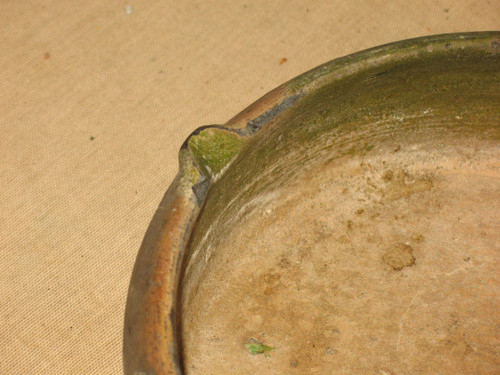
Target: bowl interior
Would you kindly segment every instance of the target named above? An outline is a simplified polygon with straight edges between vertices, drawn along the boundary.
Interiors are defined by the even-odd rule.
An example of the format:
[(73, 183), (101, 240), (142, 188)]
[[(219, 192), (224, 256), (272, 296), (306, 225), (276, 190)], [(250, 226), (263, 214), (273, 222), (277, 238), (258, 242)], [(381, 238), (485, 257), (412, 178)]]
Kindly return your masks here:
[(500, 87), (498, 54), (468, 49), (452, 53), (430, 53), (367, 68), (309, 92), (299, 103), (254, 134), (224, 174), (211, 186), (190, 242), (181, 285), (181, 342), (186, 374), (257, 373), (372, 373), (380, 374), (433, 372), (437, 366), (445, 373), (493, 373), (499, 369), (500, 337), (500, 283), (498, 257), (500, 249), (500, 184), (499, 109)]

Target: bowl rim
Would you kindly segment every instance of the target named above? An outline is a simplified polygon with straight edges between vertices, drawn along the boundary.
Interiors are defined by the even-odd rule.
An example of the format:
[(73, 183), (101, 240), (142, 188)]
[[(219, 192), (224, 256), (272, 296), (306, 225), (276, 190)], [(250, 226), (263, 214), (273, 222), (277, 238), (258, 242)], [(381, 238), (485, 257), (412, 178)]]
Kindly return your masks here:
[[(136, 259), (129, 287), (125, 313), (123, 337), (123, 361), (125, 374), (136, 375), (149, 375), (184, 374), (182, 356), (180, 352), (181, 338), (179, 332), (180, 317), (177, 290), (187, 244), (210, 186), (229, 166), (239, 152), (238, 148), (223, 160), (224, 168), (217, 174), (207, 173), (190, 142), (209, 132), (216, 132), (241, 139), (245, 142), (270, 121), (282, 115), (306, 96), (324, 86), (366, 69), (390, 62), (395, 62), (411, 58), (423, 58), (430, 57), (437, 53), (450, 52), (468, 48), (496, 53), (500, 52), (500, 31), (475, 32), (443, 34), (403, 40), (372, 48), (330, 61), (304, 73), (277, 87), (242, 111), (223, 125), (210, 125), (197, 128), (184, 142), (179, 152), (179, 171), (164, 196), (147, 230)], [(208, 139), (209, 148), (212, 140)]]

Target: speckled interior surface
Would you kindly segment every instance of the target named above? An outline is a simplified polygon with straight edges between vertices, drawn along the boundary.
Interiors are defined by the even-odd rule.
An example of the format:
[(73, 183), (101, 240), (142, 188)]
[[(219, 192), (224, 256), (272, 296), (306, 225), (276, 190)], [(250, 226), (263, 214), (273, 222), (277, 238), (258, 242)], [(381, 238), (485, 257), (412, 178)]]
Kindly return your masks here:
[[(186, 374), (268, 373), (272, 374), (305, 373), (379, 374), (428, 373), (437, 368), (446, 374), (467, 373), (493, 374), (500, 372), (499, 310), (500, 192), (499, 106), (500, 88), (498, 49), (495, 44), (485, 49), (443, 47), (441, 53), (409, 55), (402, 60), (368, 66), (307, 93), (294, 107), (269, 122), (250, 138), (227, 170), (212, 184), (191, 238), (180, 290), (182, 352)], [(255, 356), (244, 348), (249, 337), (277, 349)]]

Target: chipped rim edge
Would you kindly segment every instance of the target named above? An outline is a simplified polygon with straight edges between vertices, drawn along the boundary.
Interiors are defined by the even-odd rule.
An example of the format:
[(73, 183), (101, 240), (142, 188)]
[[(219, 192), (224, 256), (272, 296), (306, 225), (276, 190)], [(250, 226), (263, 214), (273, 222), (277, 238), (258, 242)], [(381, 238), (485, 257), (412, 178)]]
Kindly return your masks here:
[(188, 141), (205, 130), (215, 128), (238, 134), (245, 138), (250, 137), (267, 123), (281, 115), (310, 93), (321, 87), (367, 68), (436, 52), (451, 51), (468, 47), (483, 50), (500, 51), (500, 31), (445, 34), (409, 39), (372, 48), (333, 60), (304, 73), (269, 92), (223, 125), (211, 125), (198, 128), (186, 139), (179, 153), (179, 171), (164, 196), (148, 228), (137, 256), (129, 287), (125, 316), (123, 339), (124, 372), (128, 375), (150, 375), (183, 374), (183, 363), (179, 350), (181, 339), (177, 333), (180, 320), (177, 307), (177, 290), (187, 244), (211, 183), (211, 178), (202, 173), (189, 148)]

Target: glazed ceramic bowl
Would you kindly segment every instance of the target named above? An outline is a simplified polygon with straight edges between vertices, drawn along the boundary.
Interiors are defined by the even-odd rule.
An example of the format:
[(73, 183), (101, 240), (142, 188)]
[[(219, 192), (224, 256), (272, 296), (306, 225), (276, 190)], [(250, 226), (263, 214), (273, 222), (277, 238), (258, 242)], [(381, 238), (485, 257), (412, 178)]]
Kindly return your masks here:
[(491, 374), (500, 372), (500, 273), (498, 257), (500, 246), (500, 32), (443, 35), (409, 40), (374, 48), (326, 63), (275, 89), (224, 125), (199, 127), (181, 147), (179, 172), (165, 195), (149, 227), (135, 264), (129, 291), (124, 328), (124, 365), (126, 374), (329, 374), (472, 373)]

